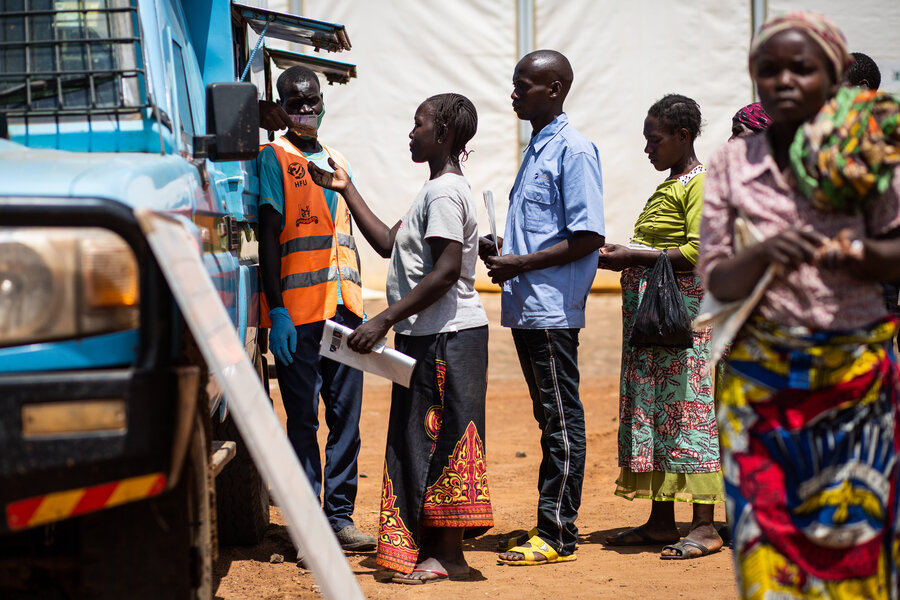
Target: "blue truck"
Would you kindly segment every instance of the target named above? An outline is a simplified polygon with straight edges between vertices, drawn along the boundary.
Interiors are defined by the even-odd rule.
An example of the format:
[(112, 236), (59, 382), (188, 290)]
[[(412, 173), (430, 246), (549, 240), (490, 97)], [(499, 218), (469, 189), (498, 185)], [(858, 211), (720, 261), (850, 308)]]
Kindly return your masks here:
[(260, 142), (258, 86), (271, 100), (272, 68), (304, 63), (335, 83), (356, 76), (353, 65), (268, 47), (263, 40), (277, 38), (332, 52), (351, 47), (344, 27), (221, 0), (0, 0), (0, 508), (0, 596), (84, 598), (212, 598), (216, 543), (255, 544), (270, 522), (268, 488), (256, 469), (228, 413), (227, 402), (207, 368), (133, 213), (143, 207), (179, 219), (194, 237), (197, 251), (262, 381), (268, 383), (264, 331), (259, 329), (258, 261), (255, 238), (258, 186), (254, 159)]

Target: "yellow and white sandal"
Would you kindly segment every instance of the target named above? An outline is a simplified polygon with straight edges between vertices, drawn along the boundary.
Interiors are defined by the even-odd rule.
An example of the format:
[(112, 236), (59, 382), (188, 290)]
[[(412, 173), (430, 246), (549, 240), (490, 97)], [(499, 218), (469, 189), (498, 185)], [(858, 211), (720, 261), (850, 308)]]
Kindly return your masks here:
[(499, 557), (497, 560), (499, 564), (515, 566), (531, 566), (571, 561), (577, 560), (575, 553), (568, 555), (561, 555), (538, 536), (534, 535), (526, 543), (530, 545), (527, 547), (523, 545), (513, 547), (507, 552), (514, 552), (523, 555), (524, 558), (515, 560), (509, 560)]
[(519, 546), (527, 542), (530, 538), (538, 535), (538, 529), (535, 527), (527, 532), (516, 536), (511, 536), (507, 538), (501, 538), (498, 544), (498, 551), (503, 552), (510, 551), (517, 546)]

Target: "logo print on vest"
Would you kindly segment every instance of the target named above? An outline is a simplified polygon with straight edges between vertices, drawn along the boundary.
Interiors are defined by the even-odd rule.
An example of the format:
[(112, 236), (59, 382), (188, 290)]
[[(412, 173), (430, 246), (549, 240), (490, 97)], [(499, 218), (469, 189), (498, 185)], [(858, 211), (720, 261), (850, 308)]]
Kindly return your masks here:
[(303, 179), (305, 175), (305, 168), (301, 163), (297, 162), (291, 162), (288, 167), (288, 173), (296, 179)]
[(305, 186), (309, 183), (304, 178), (306, 174), (306, 170), (303, 164), (298, 162), (293, 162), (288, 165), (288, 174), (294, 178), (293, 184), (295, 188)]
[(301, 224), (309, 224), (313, 223), (317, 224), (319, 221), (318, 217), (314, 215), (310, 215), (310, 208), (308, 204), (306, 207), (300, 207), (300, 217), (296, 221), (295, 226), (299, 226)]

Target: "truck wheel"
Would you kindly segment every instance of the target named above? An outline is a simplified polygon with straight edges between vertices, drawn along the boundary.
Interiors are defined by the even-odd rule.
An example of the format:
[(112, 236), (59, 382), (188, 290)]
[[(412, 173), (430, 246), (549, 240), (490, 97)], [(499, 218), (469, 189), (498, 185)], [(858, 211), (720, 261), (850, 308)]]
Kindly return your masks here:
[[(234, 440), (237, 445), (236, 455), (224, 468), (216, 479), (217, 521), (219, 543), (225, 545), (256, 545), (262, 540), (269, 524), (270, 515), (269, 506), (269, 491), (266, 483), (257, 468), (230, 414), (223, 423), (213, 423), (214, 438), (218, 440)], [(258, 373), (264, 372), (264, 360), (258, 352), (254, 360)]]
[(175, 599), (210, 600), (213, 596), (212, 568), (213, 564), (212, 531), (212, 490), (209, 466), (209, 446), (205, 426), (198, 415), (180, 479), (174, 489), (155, 499), (133, 503), (84, 517), (81, 524), (81, 574), (78, 598), (102, 599), (127, 598), (131, 600), (169, 598)]

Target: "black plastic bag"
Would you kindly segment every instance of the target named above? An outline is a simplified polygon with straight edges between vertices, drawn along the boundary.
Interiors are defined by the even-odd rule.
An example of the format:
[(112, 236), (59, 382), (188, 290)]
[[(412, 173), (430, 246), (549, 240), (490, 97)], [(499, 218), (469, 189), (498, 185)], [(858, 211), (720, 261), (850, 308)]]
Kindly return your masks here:
[(677, 349), (691, 348), (693, 344), (691, 323), (667, 253), (662, 251), (651, 271), (645, 291), (635, 315), (634, 323), (629, 341), (630, 345), (636, 347), (665, 347)]

